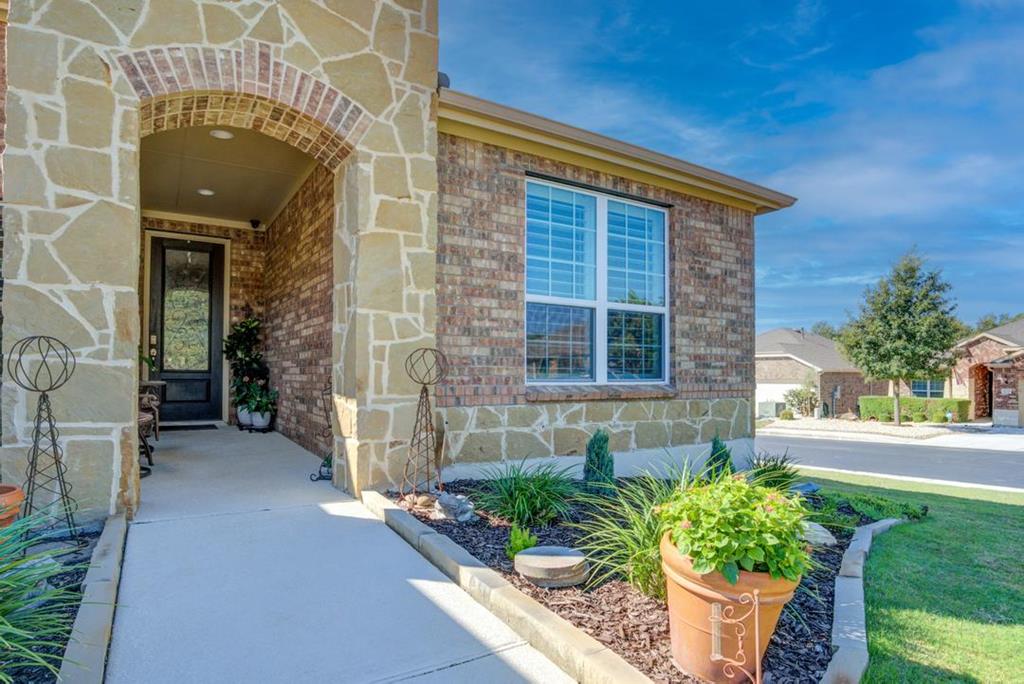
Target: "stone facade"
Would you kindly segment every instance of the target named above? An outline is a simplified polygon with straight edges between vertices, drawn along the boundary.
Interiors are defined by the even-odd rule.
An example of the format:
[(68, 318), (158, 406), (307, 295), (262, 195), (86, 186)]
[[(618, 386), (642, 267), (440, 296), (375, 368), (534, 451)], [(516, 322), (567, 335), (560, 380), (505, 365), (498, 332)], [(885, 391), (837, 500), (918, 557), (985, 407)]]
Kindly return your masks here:
[(332, 240), (334, 201), (333, 175), (326, 167), (317, 166), (265, 233), (265, 257), (261, 295), (263, 308), (265, 357), (271, 372), (270, 385), (279, 392), (276, 429), (311, 452), (322, 455), (331, 448), (330, 429), (323, 416), (321, 393), (331, 382), (331, 333), (333, 276), (332, 259)]
[[(337, 2), (306, 0), (253, 0), (243, 3), (207, 3), (196, 0), (138, 0), (130, 3), (12, 2), (7, 37), (8, 73), (4, 165), (4, 351), (25, 335), (48, 333), (66, 341), (80, 360), (74, 379), (54, 397), (72, 480), (89, 517), (120, 509), (132, 514), (139, 500), (136, 418), (137, 349), (140, 340), (138, 288), (140, 255), (139, 138), (148, 132), (211, 122), (250, 127), (298, 146), (334, 170), (332, 348), (334, 397), (338, 412), (335, 447), (339, 484), (355, 491), (375, 480), (394, 481), (401, 468), (394, 443), (410, 431), (417, 393), (399, 369), (410, 348), (434, 345), (433, 255), (436, 242), (436, 153), (437, 0)], [(31, 430), (29, 396), (9, 383), (3, 383), (3, 471), (20, 470)]]
[[(715, 431), (730, 439), (750, 437), (754, 382), (753, 215), (749, 212), (623, 178), (443, 133), (438, 141), (439, 227), (437, 258), (438, 341), (452, 366), (447, 381), (437, 389), (437, 403), (446, 421), (448, 455), (454, 462), (580, 453), (589, 434), (602, 425), (613, 429), (613, 449), (660, 447), (710, 440)], [(582, 386), (528, 387), (525, 381), (525, 199), (527, 171), (668, 204), (670, 269), (670, 381), (664, 386)]]

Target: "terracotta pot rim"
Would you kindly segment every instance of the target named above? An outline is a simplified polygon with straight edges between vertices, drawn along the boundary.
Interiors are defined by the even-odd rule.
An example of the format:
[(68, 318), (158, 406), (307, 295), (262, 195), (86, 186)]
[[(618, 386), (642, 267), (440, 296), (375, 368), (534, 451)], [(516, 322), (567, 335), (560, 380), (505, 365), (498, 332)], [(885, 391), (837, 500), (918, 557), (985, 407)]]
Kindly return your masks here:
[(799, 584), (799, 580), (793, 581), (783, 578), (772, 578), (769, 572), (753, 572), (740, 569), (739, 578), (736, 584), (730, 584), (723, 574), (717, 571), (701, 574), (693, 570), (691, 559), (680, 552), (670, 538), (670, 532), (663, 535), (660, 547), (663, 568), (669, 579), (711, 599), (724, 599), (736, 602), (740, 595), (755, 589), (759, 591), (761, 603), (787, 603)]

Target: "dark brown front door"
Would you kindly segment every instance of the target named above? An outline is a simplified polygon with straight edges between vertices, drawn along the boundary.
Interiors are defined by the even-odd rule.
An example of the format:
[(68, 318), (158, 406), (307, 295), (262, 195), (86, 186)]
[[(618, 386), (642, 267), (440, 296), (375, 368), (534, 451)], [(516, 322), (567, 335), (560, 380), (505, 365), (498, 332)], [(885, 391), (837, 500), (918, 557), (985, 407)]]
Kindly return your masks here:
[(222, 387), (223, 287), (224, 249), (222, 244), (154, 237), (151, 246), (149, 324), (149, 354), (156, 366), (149, 378), (166, 382), (160, 412), (162, 421), (207, 420), (222, 418)]

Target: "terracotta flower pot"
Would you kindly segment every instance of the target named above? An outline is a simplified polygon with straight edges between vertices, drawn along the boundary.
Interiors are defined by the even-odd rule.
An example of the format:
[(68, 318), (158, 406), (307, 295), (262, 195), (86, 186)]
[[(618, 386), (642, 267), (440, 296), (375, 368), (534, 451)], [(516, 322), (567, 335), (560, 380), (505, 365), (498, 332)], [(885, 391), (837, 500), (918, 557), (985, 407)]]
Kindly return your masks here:
[(0, 484), (0, 528), (4, 528), (12, 524), (17, 518), (19, 514), (21, 505), (25, 498), (23, 490), (18, 486), (14, 485)]
[[(751, 673), (764, 654), (783, 607), (792, 597), (799, 583), (783, 579), (774, 579), (767, 573), (741, 571), (737, 584), (731, 585), (719, 571), (701, 575), (694, 572), (689, 558), (682, 555), (665, 533), (660, 546), (662, 565), (667, 579), (667, 595), (670, 623), (671, 650), (674, 664), (681, 670), (713, 682), (747, 682), (746, 676), (737, 668), (730, 678), (723, 670), (724, 662), (712, 660), (713, 626), (711, 619), (714, 604), (719, 603), (723, 612), (732, 605), (732, 617), (742, 617), (752, 606), (738, 602), (741, 595), (759, 589), (759, 643), (756, 643), (753, 615), (742, 622), (746, 629), (742, 647), (744, 666)], [(722, 623), (720, 633), (720, 655), (731, 660), (738, 660), (737, 624)]]

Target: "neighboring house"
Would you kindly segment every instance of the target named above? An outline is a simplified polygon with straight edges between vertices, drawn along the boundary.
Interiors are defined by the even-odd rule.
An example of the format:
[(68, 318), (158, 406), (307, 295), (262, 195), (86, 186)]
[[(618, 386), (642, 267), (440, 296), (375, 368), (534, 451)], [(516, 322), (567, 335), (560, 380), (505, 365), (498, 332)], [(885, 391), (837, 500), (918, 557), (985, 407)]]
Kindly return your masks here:
[(960, 355), (952, 375), (952, 396), (972, 399), (971, 419), (992, 418), (995, 425), (1024, 427), (1024, 323), (1022, 319), (992, 329), (964, 340), (957, 345)]
[(756, 372), (756, 400), (758, 404), (762, 402), (784, 402), (785, 393), (810, 381), (817, 389), (820, 400), (830, 415), (838, 415), (857, 410), (858, 396), (885, 394), (889, 393), (889, 383), (885, 381), (870, 381), (852, 364), (844, 358), (834, 340), (800, 329), (779, 328), (757, 335), (755, 360)]
[[(250, 311), (263, 319), (271, 384), (281, 391), (276, 426), (283, 434), (312, 451), (334, 454), (336, 485), (352, 492), (401, 483), (420, 388), (406, 376), (405, 360), (419, 347), (437, 347), (448, 356), (448, 376), (434, 391), (449, 463), (464, 464), (581, 453), (597, 428), (608, 428), (615, 452), (662, 455), (665, 448), (701, 450), (713, 438), (751, 440), (754, 390), (754, 219), (795, 202), (790, 196), (693, 164), (444, 88), (437, 73), (436, 0), (341, 2), (255, 0), (245, 3), (139, 0), (131, 3), (17, 3), (0, 24), (9, 71), (0, 91), (5, 98), (3, 340), (6, 348), (26, 334), (51, 334), (71, 345), (80, 361), (74, 378), (53, 397), (75, 497), (90, 514), (136, 509), (140, 496), (136, 422), (140, 351), (155, 358), (158, 369), (150, 378), (166, 382), (163, 412), (181, 421), (231, 420), (220, 336)], [(31, 397), (4, 378), (2, 471), (21, 474), (32, 427)], [(331, 423), (323, 419), (320, 394), (330, 386)]]

